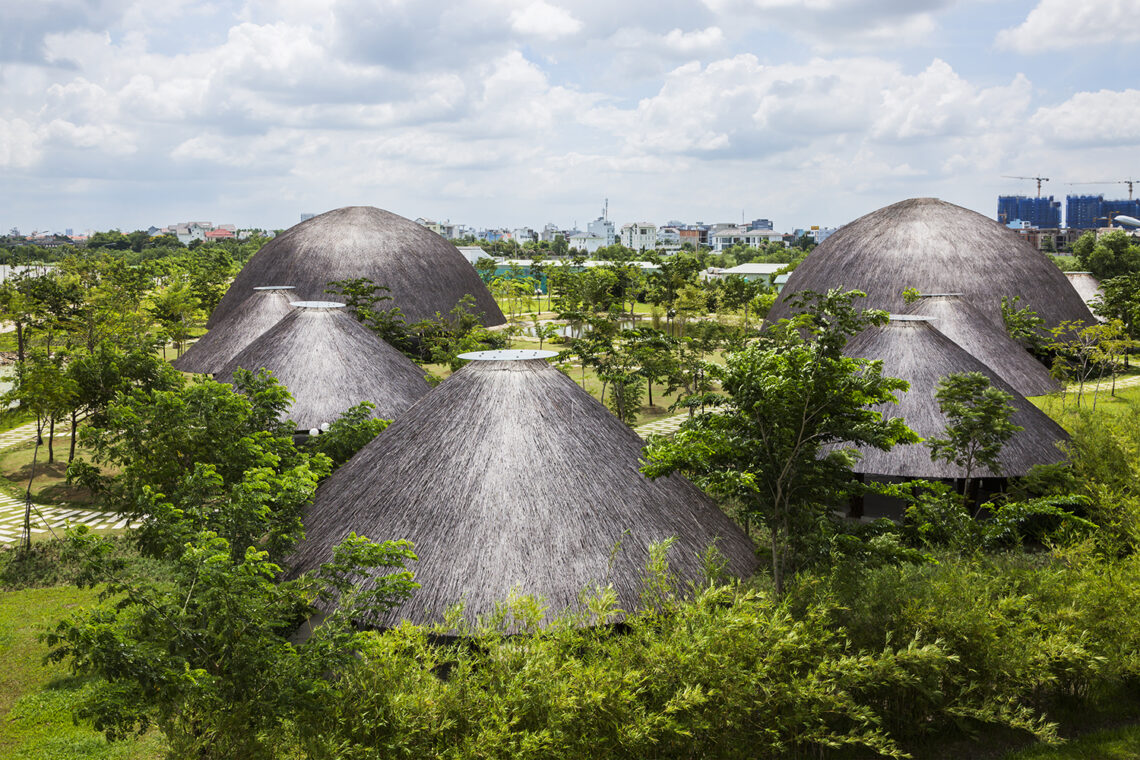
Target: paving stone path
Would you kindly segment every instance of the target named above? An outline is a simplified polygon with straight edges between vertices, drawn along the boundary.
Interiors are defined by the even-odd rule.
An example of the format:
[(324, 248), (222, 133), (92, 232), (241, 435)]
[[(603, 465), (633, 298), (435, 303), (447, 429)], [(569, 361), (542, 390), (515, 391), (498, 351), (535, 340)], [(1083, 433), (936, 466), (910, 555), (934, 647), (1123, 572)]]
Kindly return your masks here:
[(647, 438), (651, 435), (670, 435), (676, 432), (684, 421), (689, 418), (688, 411), (680, 414), (656, 420), (634, 428), (635, 432), (643, 438)]
[[(111, 513), (65, 506), (32, 504), (31, 537), (36, 538), (52, 533), (61, 534), (67, 527), (82, 524), (94, 529), (119, 529), (128, 527), (128, 522)], [(0, 546), (17, 544), (20, 539), (23, 525), (25, 506), (24, 500), (0, 492)], [(36, 425), (32, 423), (0, 433), (0, 449), (26, 444), (34, 440)]]

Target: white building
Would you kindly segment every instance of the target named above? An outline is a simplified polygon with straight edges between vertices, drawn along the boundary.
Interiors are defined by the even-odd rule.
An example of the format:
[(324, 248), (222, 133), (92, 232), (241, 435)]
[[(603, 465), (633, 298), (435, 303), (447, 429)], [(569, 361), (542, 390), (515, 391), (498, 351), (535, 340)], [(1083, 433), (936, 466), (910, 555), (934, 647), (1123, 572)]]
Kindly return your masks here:
[(617, 243), (617, 236), (614, 222), (599, 216), (599, 218), (587, 224), (587, 235), (602, 238), (605, 242), (601, 245), (608, 246)]
[(657, 226), (648, 222), (626, 224), (622, 226), (620, 236), (622, 245), (633, 250), (654, 250), (657, 246)]
[(599, 235), (587, 232), (588, 233), (578, 233), (569, 237), (568, 244), (570, 248), (584, 251), (589, 255), (591, 255), (601, 248), (612, 244), (612, 242), (607, 242), (607, 238), (603, 237)]
[(746, 229), (739, 227), (730, 227), (714, 232), (710, 232), (709, 243), (715, 252), (722, 252), (726, 249), (735, 245), (756, 248), (773, 242), (783, 244), (783, 234), (769, 230), (757, 229)]

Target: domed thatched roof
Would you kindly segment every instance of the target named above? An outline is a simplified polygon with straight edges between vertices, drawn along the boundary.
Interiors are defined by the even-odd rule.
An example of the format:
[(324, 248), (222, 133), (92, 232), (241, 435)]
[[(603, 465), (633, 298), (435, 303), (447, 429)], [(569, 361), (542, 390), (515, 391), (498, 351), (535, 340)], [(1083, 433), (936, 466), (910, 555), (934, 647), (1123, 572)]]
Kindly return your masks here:
[[(1061, 427), (1007, 384), (992, 370), (940, 332), (924, 317), (893, 315), (890, 322), (881, 327), (869, 327), (850, 341), (845, 350), (846, 355), (883, 361), (883, 375), (904, 379), (910, 383), (910, 391), (898, 394), (899, 404), (884, 404), (877, 408), (885, 417), (901, 417), (923, 439), (944, 435), (946, 421), (935, 398), (935, 389), (941, 378), (951, 373), (980, 372), (989, 378), (993, 386), (1013, 396), (1012, 403), (1016, 410), (1010, 420), (1023, 428), (1005, 444), (1000, 457), (1001, 476), (1024, 476), (1033, 465), (1059, 462), (1065, 458), (1056, 444), (1069, 439)], [(962, 478), (965, 474), (964, 469), (952, 463), (931, 461), (929, 447), (921, 443), (900, 445), (888, 451), (873, 449), (862, 450), (863, 457), (853, 471), (871, 475), (925, 478)], [(973, 476), (991, 476), (988, 471), (982, 470)]]
[(422, 369), (382, 340), (345, 311), (342, 304), (333, 302), (295, 302), (290, 313), (224, 365), (216, 377), (221, 381), (230, 381), (238, 367), (249, 370), (268, 369), (289, 391), (294, 401), (284, 417), (293, 420), (299, 430), (312, 429), (333, 421), (346, 410), (364, 401), (376, 404), (374, 418), (395, 419), (429, 390)]
[(1090, 272), (1076, 271), (1070, 271), (1063, 273), (1082, 300), (1091, 308), (1093, 301), (1098, 298), (1103, 296), (1103, 292), (1100, 287), (1100, 283)]
[(714, 541), (735, 575), (747, 576), (756, 569), (753, 543), (706, 495), (679, 475), (650, 481), (638, 471), (643, 441), (573, 381), (542, 359), (474, 361), (436, 388), (322, 484), (305, 516), (305, 537), (291, 561), (293, 575), (330, 561), (332, 548), (352, 531), (376, 540), (409, 539), (420, 561), (411, 566), (421, 586), (405, 604), (370, 623), (383, 628), (407, 619), (418, 624), (442, 621), (447, 608), (463, 600), (468, 621), (490, 612), (514, 590), (543, 597), (552, 613), (578, 606), (580, 593), (591, 584), (612, 584), (623, 610), (636, 606), (650, 543), (677, 538), (668, 555), (672, 568), (684, 581), (702, 578), (700, 555)]
[(253, 288), (244, 300), (240, 301), (224, 322), (218, 323), (188, 349), (183, 355), (172, 362), (173, 366), (180, 371), (193, 373), (212, 374), (220, 371), (224, 365), (259, 336), (271, 328), (291, 310), (291, 304), (295, 299), (292, 286), (264, 286)]
[(486, 326), (505, 323), (502, 312), (470, 263), (466, 261), (454, 246), (435, 233), (404, 217), (373, 207), (344, 207), (325, 213), (295, 225), (265, 245), (244, 266), (208, 320), (210, 327), (223, 321), (248, 294), (251, 287), (267, 282), (287, 282), (294, 285), (299, 299), (319, 300), (331, 297), (324, 292), (330, 281), (361, 277), (371, 278), (376, 284), (388, 287), (394, 304), (401, 309), (409, 324), (451, 310), (464, 295), (472, 294)]
[(897, 312), (905, 306), (901, 292), (909, 286), (928, 293), (959, 292), (991, 321), (1001, 323), (1001, 297), (1020, 295), (1020, 306), (1034, 310), (1049, 328), (1068, 320), (1092, 321), (1091, 314), (1055, 264), (1012, 231), (979, 213), (933, 198), (916, 198), (889, 205), (845, 225), (819, 245), (794, 270), (767, 318), (773, 320), (791, 316), (786, 297), (799, 291), (858, 290), (868, 293), (858, 306)]
[(1022, 396), (1037, 396), (1060, 390), (1061, 386), (1049, 373), (1045, 366), (1008, 335), (1004, 328), (991, 322), (958, 294), (931, 294), (922, 296), (904, 308), (902, 313), (930, 317), (937, 329), (991, 369)]

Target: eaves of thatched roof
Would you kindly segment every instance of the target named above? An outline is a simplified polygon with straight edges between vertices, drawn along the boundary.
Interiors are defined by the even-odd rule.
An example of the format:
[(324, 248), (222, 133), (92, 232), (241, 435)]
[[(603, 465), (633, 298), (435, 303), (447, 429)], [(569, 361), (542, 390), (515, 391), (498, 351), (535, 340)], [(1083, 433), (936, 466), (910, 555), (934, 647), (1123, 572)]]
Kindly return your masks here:
[(258, 337), (271, 328), (291, 310), (290, 304), (296, 299), (291, 286), (261, 286), (252, 288), (250, 293), (235, 308), (224, 321), (219, 322), (172, 363), (175, 368), (185, 372), (208, 374), (217, 373), (235, 356)]
[(284, 416), (294, 421), (301, 431), (333, 422), (344, 411), (364, 401), (375, 403), (374, 418), (392, 419), (400, 415), (429, 390), (423, 370), (347, 313), (342, 304), (329, 302), (295, 302), (290, 313), (225, 364), (216, 377), (228, 382), (238, 367), (253, 371), (264, 369), (271, 371), (293, 396), (292, 406)]
[(406, 619), (421, 624), (440, 622), (450, 606), (463, 601), (468, 621), (489, 613), (514, 591), (541, 596), (552, 611), (578, 607), (581, 592), (593, 584), (612, 585), (623, 610), (636, 607), (650, 544), (677, 537), (668, 558), (683, 583), (702, 579), (701, 553), (714, 541), (734, 574), (746, 577), (757, 568), (753, 544), (709, 498), (680, 475), (650, 481), (638, 471), (643, 441), (570, 379), (540, 358), (509, 361), (476, 361), (456, 373), (408, 411), (321, 485), (304, 519), (306, 536), (290, 562), (294, 575), (329, 561), (333, 547), (353, 531), (374, 540), (409, 539), (419, 558), (413, 569), (421, 586), (403, 606), (367, 623), (385, 628)]
[(366, 277), (390, 289), (391, 304), (399, 307), (410, 323), (434, 316), (436, 312), (447, 314), (465, 294), (472, 294), (487, 326), (505, 323), (504, 316), (477, 273), (452, 244), (419, 224), (390, 212), (372, 207), (344, 207), (313, 217), (290, 228), (265, 245), (244, 266), (210, 317), (210, 326), (224, 321), (254, 285), (270, 282), (287, 282), (294, 285), (299, 299), (320, 300), (331, 297), (324, 292), (330, 281)]
[(1054, 379), (1044, 365), (1008, 335), (1003, 326), (993, 323), (967, 301), (958, 294), (931, 294), (921, 296), (911, 304), (904, 306), (902, 313), (929, 317), (937, 329), (991, 369), (1022, 396), (1037, 396), (1060, 390), (1061, 384)]
[[(973, 476), (1025, 476), (1034, 465), (1059, 462), (1065, 458), (1058, 445), (1069, 437), (1058, 424), (1019, 394), (987, 366), (940, 332), (924, 317), (894, 316), (885, 326), (868, 328), (851, 340), (845, 350), (846, 355), (882, 361), (884, 375), (903, 379), (910, 383), (909, 391), (897, 394), (899, 404), (882, 404), (878, 409), (885, 417), (903, 417), (911, 429), (924, 439), (943, 436), (947, 422), (935, 398), (935, 389), (941, 378), (952, 373), (979, 372), (987, 376), (993, 386), (1011, 395), (1015, 410), (1011, 418), (1013, 423), (1023, 428), (1005, 444), (1000, 457), (1000, 473), (975, 471)], [(870, 475), (924, 478), (962, 478), (965, 474), (964, 469), (952, 463), (931, 461), (929, 448), (923, 443), (895, 446), (892, 450), (861, 449), (862, 459), (854, 466), (854, 471)]]
[(1011, 230), (975, 212), (934, 198), (915, 198), (884, 207), (843, 226), (809, 254), (792, 273), (767, 318), (772, 321), (792, 315), (786, 299), (798, 291), (859, 290), (868, 294), (858, 306), (898, 312), (904, 307), (903, 290), (911, 287), (927, 293), (959, 293), (994, 323), (1000, 322), (1002, 297), (1021, 296), (1020, 306), (1035, 310), (1048, 328), (1073, 319), (1092, 323), (1092, 314), (1054, 263)]
[(1094, 300), (1103, 296), (1103, 292), (1100, 286), (1100, 282), (1090, 272), (1078, 271), (1069, 271), (1063, 273), (1082, 300), (1091, 307)]

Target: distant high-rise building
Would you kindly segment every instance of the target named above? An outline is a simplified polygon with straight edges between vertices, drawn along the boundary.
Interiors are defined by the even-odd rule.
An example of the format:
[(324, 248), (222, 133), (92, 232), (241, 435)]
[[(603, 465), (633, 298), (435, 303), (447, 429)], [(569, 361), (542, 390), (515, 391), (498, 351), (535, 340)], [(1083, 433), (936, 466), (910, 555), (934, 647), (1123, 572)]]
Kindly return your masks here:
[(306, 221), (315, 217), (317, 215), (314, 213), (302, 213), (300, 216), (300, 221), (302, 222)]
[(1103, 216), (1101, 209), (1104, 200), (1103, 195), (1083, 195), (1079, 196), (1069, 195), (1066, 199), (1066, 207), (1065, 218), (1066, 226), (1071, 229), (1095, 229), (1098, 225), (1098, 218)]
[(1061, 204), (1052, 197), (1004, 196), (998, 196), (998, 213), (997, 218), (1004, 226), (1016, 221), (1028, 222), (1031, 227), (1040, 228), (1059, 228), (1061, 224)]
[(1099, 226), (1109, 226), (1113, 218), (1120, 215), (1125, 215), (1135, 218), (1140, 217), (1140, 199), (1122, 199), (1118, 200), (1106, 200), (1102, 203), (1100, 216), (1105, 218)]
[(768, 219), (755, 219), (748, 225), (748, 229), (753, 230), (773, 230), (774, 225), (772, 221)]
[(1111, 226), (1113, 220), (1116, 216), (1123, 215), (1135, 217), (1140, 214), (1140, 199), (1131, 199), (1107, 200), (1101, 195), (1085, 195), (1081, 196), (1066, 196), (1066, 226), (1071, 229), (1092, 229)]

